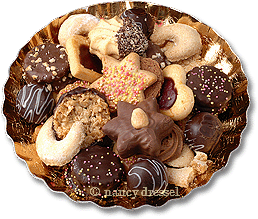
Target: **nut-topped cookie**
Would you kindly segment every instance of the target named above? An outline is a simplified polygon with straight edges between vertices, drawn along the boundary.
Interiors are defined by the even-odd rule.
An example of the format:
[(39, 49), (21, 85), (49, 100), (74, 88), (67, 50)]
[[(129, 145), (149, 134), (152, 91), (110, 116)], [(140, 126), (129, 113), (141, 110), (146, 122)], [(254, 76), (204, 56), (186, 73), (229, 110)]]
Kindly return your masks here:
[(39, 83), (51, 83), (55, 81), (59, 80), (63, 77), (68, 74), (69, 68), (68, 57), (66, 51), (64, 47), (58, 44), (49, 43), (45, 43), (38, 46), (34, 47), (31, 51), (27, 53), (25, 58), (23, 67), (25, 71), (25, 79), (30, 82)]

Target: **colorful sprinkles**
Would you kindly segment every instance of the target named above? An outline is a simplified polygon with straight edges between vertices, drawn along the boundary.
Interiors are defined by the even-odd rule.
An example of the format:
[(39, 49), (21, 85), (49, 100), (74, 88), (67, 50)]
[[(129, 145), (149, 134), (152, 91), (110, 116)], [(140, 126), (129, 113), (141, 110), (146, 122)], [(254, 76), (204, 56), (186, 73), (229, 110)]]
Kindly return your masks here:
[(222, 112), (220, 111), (226, 110), (226, 104), (231, 98), (232, 91), (232, 87), (229, 78), (222, 70), (212, 66), (202, 66), (200, 67), (194, 67), (191, 71), (187, 73), (187, 84), (193, 91), (196, 101), (196, 108), (201, 111), (205, 111), (213, 113)]
[(97, 83), (98, 88), (100, 92), (104, 93), (106, 97), (116, 105), (117, 105), (118, 101), (125, 101), (135, 105), (139, 102), (141, 94), (146, 87), (145, 85), (147, 81), (144, 74), (138, 71), (138, 66), (133, 65), (136, 64), (131, 60), (127, 60), (129, 61), (120, 65), (111, 67), (107, 67), (103, 69), (103, 75), (101, 79)]
[(66, 182), (70, 188), (77, 195), (84, 197), (91, 194), (91, 189), (96, 187), (99, 194), (96, 196), (102, 197), (104, 193), (104, 190), (111, 190), (116, 188), (121, 182), (122, 175), (124, 175), (123, 166), (117, 154), (116, 154), (106, 147), (102, 147), (98, 145), (95, 145), (85, 149), (81, 150), (79, 154), (75, 156), (73, 160), (70, 163), (68, 167), (65, 171), (65, 178)]

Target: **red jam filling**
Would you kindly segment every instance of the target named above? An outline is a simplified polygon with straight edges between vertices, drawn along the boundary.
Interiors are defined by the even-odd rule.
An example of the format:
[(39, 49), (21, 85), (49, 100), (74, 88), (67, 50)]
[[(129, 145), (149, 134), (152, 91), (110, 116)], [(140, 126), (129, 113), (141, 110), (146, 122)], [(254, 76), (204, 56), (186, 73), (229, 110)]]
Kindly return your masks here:
[(93, 70), (100, 73), (102, 68), (102, 63), (98, 58), (98, 57), (89, 53), (89, 47), (85, 45), (81, 45), (79, 48), (80, 63), (86, 68)]
[(175, 87), (175, 83), (174, 83), (173, 79), (166, 77), (165, 76), (164, 81), (161, 91), (161, 94), (159, 98), (158, 99), (158, 103), (161, 110), (167, 110), (171, 108), (174, 104), (176, 100), (177, 96), (177, 91)]

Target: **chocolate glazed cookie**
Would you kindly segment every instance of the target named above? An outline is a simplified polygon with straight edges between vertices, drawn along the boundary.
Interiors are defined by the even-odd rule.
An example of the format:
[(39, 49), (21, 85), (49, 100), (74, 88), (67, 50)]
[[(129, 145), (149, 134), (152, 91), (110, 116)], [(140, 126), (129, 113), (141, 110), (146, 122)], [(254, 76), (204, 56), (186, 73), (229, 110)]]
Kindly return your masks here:
[(220, 113), (224, 111), (228, 102), (231, 98), (232, 92), (232, 87), (229, 79), (227, 75), (221, 70), (215, 67), (211, 66), (202, 66), (200, 67), (196, 67), (187, 73), (187, 86), (192, 89), (195, 97), (196, 102), (195, 107), (200, 111), (204, 111), (216, 114), (216, 113)]
[(29, 82), (40, 83), (44, 84), (45, 83), (51, 83), (59, 80), (63, 77), (68, 74), (69, 68), (68, 57), (65, 48), (58, 44), (49, 43), (45, 43), (35, 47), (30, 51), (26, 54), (23, 67), (25, 71), (25, 79)]
[(97, 197), (102, 197), (106, 194), (105, 190), (108, 192), (114, 190), (120, 185), (122, 177), (124, 173), (122, 164), (118, 156), (108, 148), (99, 146), (100, 145), (94, 145), (80, 151), (78, 155), (74, 157), (65, 173), (66, 182), (74, 192), (78, 195), (82, 196), (93, 195)]

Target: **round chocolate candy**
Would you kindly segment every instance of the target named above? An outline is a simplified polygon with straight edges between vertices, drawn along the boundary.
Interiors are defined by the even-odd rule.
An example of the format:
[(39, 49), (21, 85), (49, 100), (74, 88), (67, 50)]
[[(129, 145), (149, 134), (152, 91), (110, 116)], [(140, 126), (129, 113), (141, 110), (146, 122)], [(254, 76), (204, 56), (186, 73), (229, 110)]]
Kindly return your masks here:
[(223, 132), (222, 125), (221, 121), (214, 115), (207, 112), (201, 112), (192, 117), (186, 124), (185, 130), (185, 134), (186, 140), (188, 143), (191, 149), (202, 152), (207, 153), (211, 152), (217, 144)]
[(150, 14), (145, 11), (145, 10), (141, 8), (135, 8), (129, 9), (123, 12), (121, 16), (122, 19), (124, 19), (128, 17), (134, 20), (138, 26), (140, 26), (144, 34), (148, 37), (153, 33), (154, 27), (154, 22)]
[(67, 56), (65, 48), (58, 44), (49, 43), (45, 43), (31, 49), (26, 55), (24, 60), (24, 64), (23, 66), (25, 70), (25, 79), (30, 83), (34, 82), (43, 84), (46, 83), (51, 83), (57, 81), (61, 79), (68, 74), (69, 68), (68, 56)]
[(127, 174), (127, 184), (129, 189), (145, 190), (150, 191), (160, 191), (165, 190), (168, 184), (168, 179), (165, 165), (157, 159), (153, 158), (142, 157), (138, 158), (136, 162), (131, 165)]
[(48, 90), (45, 86), (41, 85), (33, 84), (28, 84), (23, 87), (19, 92), (16, 99), (16, 107), (18, 110), (19, 115), (24, 118), (27, 122), (32, 123), (39, 124), (47, 119), (52, 112), (53, 110), (55, 101), (52, 95), (52, 92)]
[(105, 194), (108, 194), (118, 187), (120, 185), (124, 171), (123, 170), (123, 166), (118, 156), (108, 148), (99, 146), (100, 145), (94, 145), (82, 150), (74, 157), (65, 173), (66, 182), (76, 194), (82, 196), (91, 195), (99, 197), (105, 197)]
[(209, 112), (214, 113), (214, 114), (223, 112), (226, 108), (228, 102), (231, 98), (232, 91), (232, 87), (228, 77), (223, 71), (215, 67), (211, 66), (203, 66), (199, 67), (196, 67), (187, 73), (187, 86), (192, 89), (195, 97), (196, 102), (195, 106), (197, 110)]

